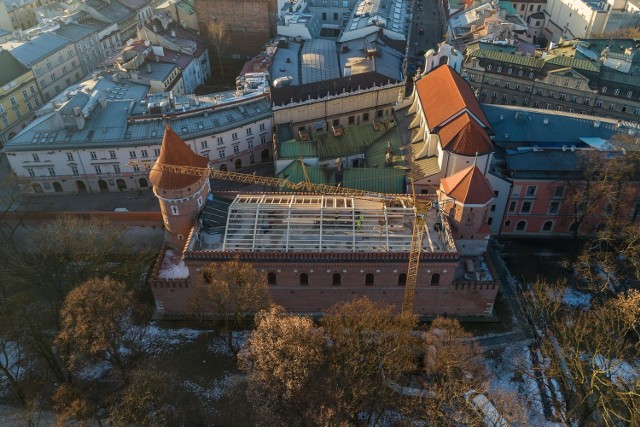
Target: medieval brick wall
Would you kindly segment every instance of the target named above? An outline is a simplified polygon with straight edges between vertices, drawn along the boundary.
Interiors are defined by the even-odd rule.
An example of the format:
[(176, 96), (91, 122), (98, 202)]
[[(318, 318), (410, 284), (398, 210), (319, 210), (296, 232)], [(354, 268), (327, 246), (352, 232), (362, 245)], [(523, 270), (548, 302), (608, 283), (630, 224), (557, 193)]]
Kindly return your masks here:
[[(257, 261), (252, 262), (257, 271), (266, 275), (271, 273), (273, 282), (269, 287), (274, 302), (293, 312), (308, 313), (325, 312), (335, 304), (366, 296), (374, 300), (394, 305), (399, 312), (402, 305), (405, 289), (402, 276), (406, 274), (406, 260), (367, 260), (347, 262), (337, 259), (333, 262), (318, 262), (302, 259), (292, 254), (280, 254), (280, 259)], [(462, 284), (454, 282), (454, 273), (460, 261), (455, 257), (444, 257), (434, 260), (428, 259), (421, 261), (414, 300), (414, 311), (421, 315), (437, 315), (482, 316), (490, 314), (499, 287), (493, 283), (473, 284)], [(189, 258), (185, 260), (191, 273), (188, 283), (157, 282), (151, 286), (157, 303), (167, 314), (179, 314), (188, 312), (188, 302), (196, 283), (203, 281), (201, 268), (210, 261), (203, 252), (203, 258)], [(335, 275), (340, 275), (338, 284)]]
[(247, 56), (253, 56), (259, 53), (262, 47), (275, 33), (277, 10), (277, 4), (275, 0), (195, 0), (195, 7), (198, 18), (201, 34), (206, 38), (210, 39), (207, 28), (208, 24), (214, 21), (225, 23), (229, 31), (229, 43), (223, 56), (240, 55)]

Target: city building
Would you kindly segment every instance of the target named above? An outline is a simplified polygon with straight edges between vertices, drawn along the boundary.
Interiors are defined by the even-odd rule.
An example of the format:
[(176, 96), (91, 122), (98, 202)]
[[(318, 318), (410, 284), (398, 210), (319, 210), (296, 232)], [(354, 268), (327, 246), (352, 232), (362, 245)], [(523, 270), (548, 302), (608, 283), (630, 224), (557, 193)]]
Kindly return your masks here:
[(35, 76), (37, 85), (44, 100), (48, 101), (72, 84), (80, 80), (84, 75), (74, 44), (69, 40), (48, 32), (39, 35), (32, 39), (14, 40), (1, 44), (1, 48), (10, 51), (13, 56), (31, 69)]
[(248, 0), (240, 2), (233, 0), (220, 0), (216, 1), (195, 1), (195, 9), (201, 34), (209, 40), (214, 40), (208, 28), (210, 24), (216, 23), (225, 27), (225, 39), (222, 45), (222, 56), (227, 57), (243, 58), (257, 54), (262, 49), (263, 45), (271, 39), (276, 32), (277, 13), (278, 9), (277, 0)]
[[(137, 38), (138, 24), (138, 15), (136, 10), (132, 9), (121, 2), (117, 0), (87, 0), (80, 5), (81, 10), (85, 11), (95, 19), (105, 22), (115, 24), (118, 32), (119, 38), (123, 43), (128, 40)], [(118, 48), (123, 44), (122, 43), (115, 47)]]
[[(208, 189), (205, 179), (173, 172), (153, 171), (151, 178), (162, 207), (170, 249), (162, 251), (150, 279), (158, 315), (177, 316), (193, 313), (192, 293), (195, 286), (205, 280), (201, 269), (207, 264), (227, 262), (236, 259), (248, 262), (266, 279), (272, 299), (287, 310), (301, 313), (318, 314), (325, 312), (335, 304), (360, 296), (395, 305), (398, 311), (403, 302), (407, 277), (407, 265), (414, 227), (415, 210), (406, 197), (353, 197), (342, 195), (267, 193), (246, 195), (239, 194), (233, 200), (211, 195), (200, 208)], [(491, 317), (498, 286), (495, 271), (482, 256), (464, 257), (459, 254), (445, 215), (433, 207), (427, 211), (414, 299), (414, 311), (421, 316), (449, 315)], [(205, 159), (192, 156), (183, 142), (169, 127), (165, 132), (160, 155), (164, 163), (191, 166), (207, 163)], [(189, 234), (185, 235), (185, 218), (192, 224)]]
[[(579, 114), (511, 106), (483, 105), (483, 109), (493, 128), (492, 138), (497, 148), (493, 164), (487, 176), (496, 194), (487, 220), (493, 234), (528, 236), (568, 236), (593, 234), (607, 215), (607, 198), (603, 198), (584, 215), (576, 213), (577, 190), (586, 182), (583, 167), (583, 155), (600, 155), (607, 157), (625, 155), (623, 151), (610, 142), (620, 134), (628, 136), (640, 133), (640, 125), (630, 123), (622, 123), (617, 120)], [(616, 198), (622, 208), (618, 219), (636, 221), (640, 210), (640, 176), (635, 181), (625, 182), (624, 189)]]
[(548, 41), (558, 42), (562, 39), (588, 38), (603, 33), (623, 28), (636, 27), (640, 26), (640, 16), (637, 3), (627, 0), (612, 0), (604, 1), (582, 0), (548, 0), (547, 5), (544, 10), (546, 15), (546, 26), (544, 30), (544, 36)]
[[(0, 28), (10, 31), (17, 30), (25, 30), (34, 26), (37, 24), (36, 17), (34, 12), (41, 2), (40, 0), (2, 0), (0, 3)], [(7, 16), (9, 22), (7, 26)]]
[(206, 39), (193, 32), (178, 25), (166, 15), (155, 14), (152, 19), (140, 32), (140, 38), (147, 40), (153, 45), (159, 47), (155, 60), (161, 62), (173, 62), (180, 70), (183, 81), (185, 93), (195, 93), (197, 87), (204, 85), (205, 81), (211, 76), (211, 67), (208, 50), (209, 44)]
[(6, 139), (10, 139), (26, 126), (29, 121), (33, 119), (36, 109), (42, 104), (42, 99), (36, 83), (32, 70), (28, 68), (12, 56), (10, 52), (5, 50), (0, 50), (0, 64), (2, 64), (2, 71), (0, 74), (0, 135), (2, 135), (0, 142), (4, 143)]
[(199, 27), (197, 14), (195, 10), (195, 0), (168, 0), (155, 7), (156, 11), (169, 14), (174, 22), (180, 23), (179, 25), (196, 33), (200, 33), (200, 27)]
[(70, 87), (39, 110), (36, 119), (5, 145), (4, 149), (14, 174), (34, 193), (64, 193), (126, 191), (149, 188), (148, 172), (137, 166), (126, 165), (131, 160), (153, 161), (158, 157), (165, 123), (169, 122), (196, 153), (208, 158), (211, 167), (227, 170), (239, 170), (247, 165), (271, 160), (272, 122), (269, 100), (263, 89), (247, 93), (223, 93), (206, 96), (177, 96), (172, 93), (149, 94), (149, 86), (116, 79), (111, 75), (99, 75)]
[(635, 40), (615, 40), (586, 40), (566, 42), (552, 49), (530, 56), (522, 52), (510, 51), (501, 47), (485, 44), (467, 52), (464, 65), (463, 75), (470, 83), (481, 103), (515, 105), (609, 117), (625, 121), (638, 121), (640, 117), (640, 80), (637, 74), (640, 58), (634, 50), (639, 46)]
[(59, 29), (55, 30), (55, 34), (69, 40), (74, 44), (82, 70), (83, 77), (93, 72), (106, 58), (105, 52), (100, 40), (100, 33), (101, 29), (110, 25), (106, 23), (101, 23), (96, 26), (97, 22), (90, 21), (81, 23), (72, 22), (68, 23), (60, 22)]

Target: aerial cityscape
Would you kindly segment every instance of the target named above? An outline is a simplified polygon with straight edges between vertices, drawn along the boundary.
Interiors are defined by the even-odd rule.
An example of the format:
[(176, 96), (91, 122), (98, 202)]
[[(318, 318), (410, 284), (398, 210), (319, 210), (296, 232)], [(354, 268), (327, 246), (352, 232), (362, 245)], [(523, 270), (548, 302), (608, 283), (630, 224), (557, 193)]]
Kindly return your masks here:
[(0, 0), (0, 426), (100, 425), (165, 426), (640, 426), (640, 3), (636, 0), (69, 0)]

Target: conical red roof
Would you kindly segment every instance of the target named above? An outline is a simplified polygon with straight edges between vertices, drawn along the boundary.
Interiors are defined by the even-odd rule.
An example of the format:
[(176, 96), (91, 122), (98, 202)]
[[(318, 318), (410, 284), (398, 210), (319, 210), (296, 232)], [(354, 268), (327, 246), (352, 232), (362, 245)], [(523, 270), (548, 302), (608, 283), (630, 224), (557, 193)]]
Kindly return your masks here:
[(458, 202), (465, 204), (473, 204), (484, 205), (494, 197), (494, 192), (488, 180), (476, 166), (471, 166), (441, 180), (441, 184), (444, 190), (447, 194)]
[(484, 128), (477, 123), (469, 114), (465, 112), (441, 128), (438, 133), (441, 145), (443, 149), (456, 154), (468, 156), (481, 155), (487, 154), (494, 151), (494, 146)]
[[(208, 167), (208, 159), (193, 152), (185, 142), (175, 133), (167, 123), (159, 156), (155, 164), (163, 164), (185, 166)], [(200, 176), (177, 173), (164, 171), (153, 168), (149, 175), (149, 179), (154, 187), (167, 190), (174, 190), (188, 187), (200, 180)]]

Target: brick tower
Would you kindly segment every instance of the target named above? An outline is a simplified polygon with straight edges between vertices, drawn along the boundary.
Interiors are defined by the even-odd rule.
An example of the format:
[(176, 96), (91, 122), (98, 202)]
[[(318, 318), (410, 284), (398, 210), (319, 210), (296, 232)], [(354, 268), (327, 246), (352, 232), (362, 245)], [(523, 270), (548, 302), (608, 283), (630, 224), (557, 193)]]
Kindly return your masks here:
[[(161, 208), (165, 230), (165, 241), (174, 249), (182, 251), (196, 219), (204, 205), (210, 189), (208, 177), (204, 177), (164, 171), (153, 169), (149, 175), (149, 179), (153, 186), (154, 193), (158, 199)], [(159, 156), (155, 163), (185, 166), (208, 167), (208, 159), (194, 153), (182, 139), (167, 124)]]
[(494, 194), (490, 183), (477, 166), (473, 165), (441, 180), (439, 195), (439, 201), (443, 210), (449, 217), (454, 239), (461, 255), (479, 255), (485, 252), (491, 230), (487, 224), (487, 218)]

